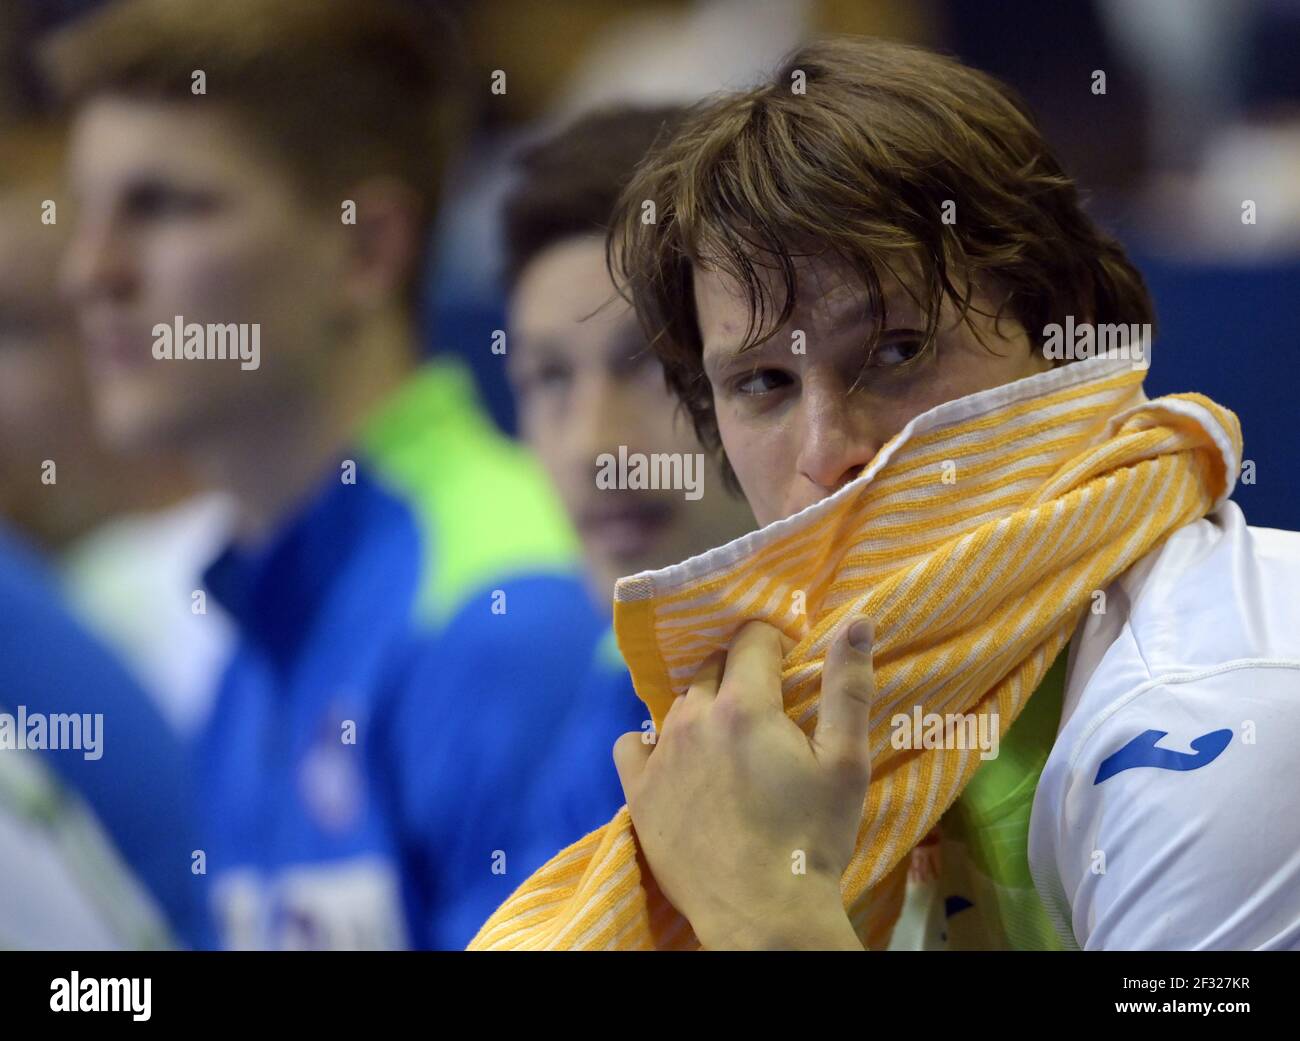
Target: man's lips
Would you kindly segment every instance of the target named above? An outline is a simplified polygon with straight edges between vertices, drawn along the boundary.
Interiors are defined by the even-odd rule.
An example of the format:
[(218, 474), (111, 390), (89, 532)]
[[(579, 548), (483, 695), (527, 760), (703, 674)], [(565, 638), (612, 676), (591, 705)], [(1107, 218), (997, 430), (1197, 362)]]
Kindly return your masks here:
[(648, 552), (671, 520), (672, 510), (667, 503), (650, 501), (624, 501), (615, 504), (590, 506), (579, 514), (576, 525), (583, 541), (608, 554), (620, 557), (632, 557)]
[(152, 336), (124, 329), (101, 328), (87, 329), (83, 327), (83, 341), (89, 354), (97, 363), (115, 367), (133, 367), (142, 365), (152, 360)]

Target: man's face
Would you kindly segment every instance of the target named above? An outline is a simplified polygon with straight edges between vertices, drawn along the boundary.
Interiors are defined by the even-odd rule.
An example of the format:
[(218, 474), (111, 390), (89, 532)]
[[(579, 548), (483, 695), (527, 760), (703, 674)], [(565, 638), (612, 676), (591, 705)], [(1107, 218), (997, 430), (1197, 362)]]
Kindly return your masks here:
[[(945, 301), (935, 348), (907, 366), (923, 344), (926, 315), (899, 283), (882, 279), (888, 317), (874, 361), (864, 368), (865, 352), (873, 324), (863, 317), (863, 291), (822, 260), (799, 264), (799, 299), (790, 321), (761, 346), (738, 353), (751, 312), (738, 283), (715, 271), (697, 266), (694, 285), (705, 371), (711, 387), (724, 449), (760, 525), (791, 515), (828, 496), (856, 477), (886, 442), (916, 416), (941, 403), (1045, 371), (1052, 364), (1033, 349), (1023, 328), (1015, 321), (970, 313), (970, 324), (959, 323), (955, 306)], [(994, 312), (991, 300), (975, 297), (981, 311)]]
[(747, 505), (725, 490), (716, 464), (707, 460), (701, 499), (687, 500), (682, 490), (600, 489), (596, 480), (598, 456), (626, 446), (629, 453), (702, 453), (694, 432), (665, 385), (662, 367), (649, 350), (631, 308), (617, 296), (605, 266), (604, 240), (594, 236), (569, 239), (549, 248), (527, 264), (511, 297), (511, 335), (508, 352), (510, 377), (519, 407), (522, 432), (547, 469), (580, 536), (588, 569), (601, 596), (607, 598), (617, 577), (676, 562), (730, 540), (753, 526)]
[[(346, 256), (341, 234), (321, 215), (310, 213), (292, 181), (232, 113), (199, 100), (183, 104), (110, 97), (92, 101), (77, 119), (71, 143), (70, 176), (77, 217), (62, 277), (85, 343), (99, 422), (108, 442), (136, 451), (161, 446), (188, 448), (228, 435), (233, 424), (253, 425), (270, 410), (299, 408), (318, 382), (340, 306), (337, 288)], [(156, 323), (173, 324), (178, 315), (187, 323), (260, 323), (260, 368), (244, 370), (235, 360), (157, 360), (152, 353)]]

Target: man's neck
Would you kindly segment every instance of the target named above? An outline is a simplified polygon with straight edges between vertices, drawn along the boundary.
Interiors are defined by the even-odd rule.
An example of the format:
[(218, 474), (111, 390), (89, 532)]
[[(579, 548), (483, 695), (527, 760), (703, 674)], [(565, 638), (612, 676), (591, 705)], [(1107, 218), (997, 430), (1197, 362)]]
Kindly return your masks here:
[(281, 527), (353, 445), (362, 425), (409, 376), (417, 354), (414, 331), (406, 319), (387, 316), (375, 318), (348, 343), (336, 346), (339, 359), (314, 395), (296, 406), (269, 410), (217, 438), (201, 462), (206, 476), (214, 485), (230, 490), (238, 504), (237, 541), (247, 545), (261, 544)]

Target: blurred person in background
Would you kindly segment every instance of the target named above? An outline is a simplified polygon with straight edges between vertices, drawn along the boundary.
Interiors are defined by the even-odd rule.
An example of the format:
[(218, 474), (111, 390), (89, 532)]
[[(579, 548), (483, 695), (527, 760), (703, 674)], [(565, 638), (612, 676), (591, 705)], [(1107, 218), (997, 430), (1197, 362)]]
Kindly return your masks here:
[[(141, 454), (168, 445), (235, 503), (235, 540), (206, 572), (206, 590), (234, 618), (238, 643), (202, 737), (198, 794), (207, 901), (223, 946), (346, 948), (463, 945), (450, 922), (482, 920), (491, 906), (466, 910), (482, 878), (514, 878), (499, 842), (575, 676), (590, 658), (602, 624), (574, 575), (574, 537), (541, 473), (483, 417), (462, 367), (443, 359), (419, 366), (416, 287), (450, 135), (456, 83), (443, 25), (408, 4), (362, 0), (237, 1), (216, 6), (195, 0), (125, 0), (61, 30), (45, 51), (51, 78), (75, 111), (69, 167), (78, 220), (63, 272), (92, 369), (100, 431), (117, 450)], [(188, 358), (158, 348), (158, 330), (190, 323), (203, 344)], [(214, 328), (242, 330), (242, 355), (202, 337)]]
[(0, 133), (0, 513), (51, 558), (75, 613), (119, 652), (179, 732), (191, 734), (209, 702), (233, 635), (217, 606), (203, 615), (192, 611), (192, 591), (199, 587), (202, 570), (227, 537), (228, 503), (219, 495), (198, 492), (174, 453), (164, 443), (152, 454), (123, 455), (105, 447), (95, 426), (88, 374), (76, 337), (75, 323), (57, 293), (57, 269), (73, 218), (62, 191), (63, 127), (35, 116)]
[(71, 212), (58, 209), (61, 193), (62, 138), (56, 125), (30, 123), (0, 128), (0, 512), (45, 551), (59, 552), (136, 498), (167, 493), (162, 480), (155, 479), (152, 490), (142, 478), (143, 467), (128, 471), (98, 447), (73, 324), (56, 291), (56, 275)]
[[(0, 946), (67, 949), (145, 947), (202, 942), (202, 926), (187, 868), (192, 851), (189, 760), (158, 709), (175, 708), (171, 687), (143, 688), (70, 612), (83, 587), (68, 558), (108, 520), (131, 510), (158, 509), (190, 490), (174, 460), (124, 461), (102, 449), (92, 421), (87, 383), (72, 324), (57, 298), (55, 276), (70, 217), (61, 207), (62, 127), (31, 118), (0, 130), (0, 618), (0, 710), (13, 728), (0, 734)], [(174, 607), (139, 597), (145, 576), (180, 582), (184, 569), (168, 569), (175, 559), (160, 560), (158, 538), (133, 553), (115, 552), (100, 571), (102, 586), (126, 593), (123, 616), (102, 617), (101, 635), (126, 622), (142, 635), (140, 661), (171, 660), (188, 669), (202, 658), (202, 642), (186, 647), (187, 592)], [(93, 762), (73, 751), (30, 747), (17, 720), (89, 712), (103, 715), (103, 750)]]
[[(725, 486), (715, 458), (706, 456), (699, 499), (686, 498), (680, 489), (602, 489), (597, 480), (598, 458), (626, 448), (629, 453), (695, 455), (702, 451), (693, 429), (666, 385), (662, 365), (651, 351), (628, 303), (620, 297), (606, 269), (605, 236), (616, 198), (656, 139), (669, 134), (682, 109), (614, 107), (585, 116), (527, 148), (516, 165), (517, 181), (504, 206), (505, 272), (510, 312), (508, 366), (523, 438), (542, 462), (580, 538), (590, 592), (600, 610), (608, 615), (615, 579), (681, 560), (730, 541), (754, 526), (747, 503)], [(649, 718), (636, 696), (611, 631), (607, 632), (536, 784), (526, 818), (542, 859), (605, 822), (623, 802), (609, 749), (615, 737)]]
[[(0, 948), (83, 950), (197, 945), (205, 941), (205, 924), (190, 873), (195, 843), (190, 757), (150, 700), (110, 653), (81, 628), (60, 602), (58, 587), (32, 552), (0, 524), (0, 720)], [(74, 737), (80, 746), (64, 745), (55, 732)]]

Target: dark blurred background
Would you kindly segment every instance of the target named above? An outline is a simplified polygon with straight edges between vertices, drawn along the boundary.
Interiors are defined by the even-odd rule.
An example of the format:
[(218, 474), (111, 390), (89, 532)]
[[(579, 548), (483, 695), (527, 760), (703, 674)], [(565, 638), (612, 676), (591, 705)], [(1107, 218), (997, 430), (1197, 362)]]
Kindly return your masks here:
[[(503, 328), (497, 214), (509, 174), (508, 156), (523, 142), (592, 104), (617, 100), (686, 101), (754, 78), (809, 34), (832, 31), (885, 35), (944, 49), (1012, 84), (1027, 100), (1099, 219), (1125, 242), (1151, 283), (1159, 320), (1149, 394), (1197, 389), (1239, 412), (1256, 483), (1239, 485), (1236, 498), (1256, 525), (1300, 528), (1300, 498), (1291, 479), (1295, 379), (1291, 365), (1300, 332), (1300, 50), (1300, 2), (1289, 0), (1076, 0), (1047, 4), (1034, 0), (624, 0), (449, 0), (441, 5), (460, 23), (471, 79), (486, 85), (495, 69), (508, 70), (508, 93), (469, 89), (471, 130), (449, 181), (434, 265), (429, 275), (430, 350), (454, 352), (469, 360), (496, 421), (513, 432), (514, 416), (499, 360), (489, 349), (493, 330)], [(6, 0), (0, 11), (0, 43), (9, 75), (0, 84), (0, 112), (13, 115), (42, 102), (26, 60), (34, 37), (95, 4), (97, 0)], [(1241, 222), (1244, 200), (1257, 204), (1257, 223)], [(1105, 73), (1105, 93), (1095, 93), (1096, 72)]]

